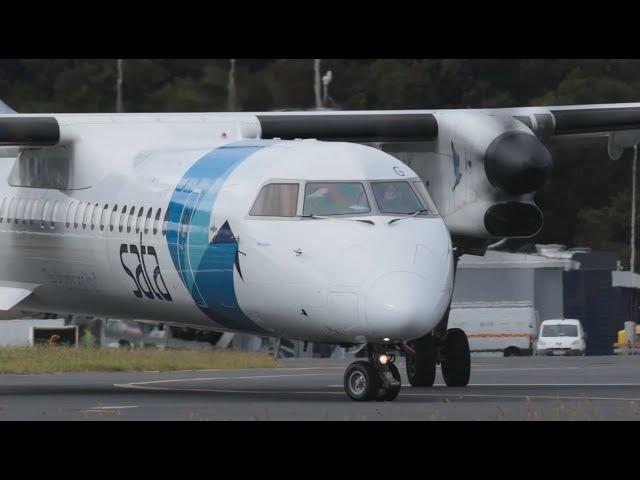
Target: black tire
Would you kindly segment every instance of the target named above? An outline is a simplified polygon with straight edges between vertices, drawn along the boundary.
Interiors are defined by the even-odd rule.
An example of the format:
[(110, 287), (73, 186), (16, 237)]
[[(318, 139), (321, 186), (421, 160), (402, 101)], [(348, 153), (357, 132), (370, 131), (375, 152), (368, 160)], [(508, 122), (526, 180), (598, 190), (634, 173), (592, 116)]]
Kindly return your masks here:
[[(399, 394), (401, 389), (401, 385), (396, 386), (398, 387), (394, 387), (383, 390), (379, 396), (378, 400), (387, 401), (392, 401), (396, 399)], [(401, 377), (398, 368), (392, 363), (387, 366), (392, 375), (395, 380), (401, 383)]]
[(347, 394), (353, 401), (372, 401), (377, 399), (381, 385), (379, 375), (370, 363), (366, 361), (356, 361), (349, 365), (344, 374), (344, 387)]
[(520, 349), (519, 349), (516, 347), (508, 347), (504, 352), (504, 357), (508, 357), (521, 356), (521, 354)]
[(436, 371), (436, 350), (435, 341), (433, 335), (429, 334), (417, 340), (413, 341), (411, 345), (415, 352), (415, 355), (407, 353), (406, 358), (406, 369), (409, 382), (413, 387), (432, 387), (435, 381)]
[(445, 352), (444, 359), (441, 364), (443, 377), (447, 386), (454, 387), (466, 386), (470, 378), (470, 367), (471, 367), (469, 346), (467, 337), (463, 330), (455, 328), (448, 330), (445, 340)]

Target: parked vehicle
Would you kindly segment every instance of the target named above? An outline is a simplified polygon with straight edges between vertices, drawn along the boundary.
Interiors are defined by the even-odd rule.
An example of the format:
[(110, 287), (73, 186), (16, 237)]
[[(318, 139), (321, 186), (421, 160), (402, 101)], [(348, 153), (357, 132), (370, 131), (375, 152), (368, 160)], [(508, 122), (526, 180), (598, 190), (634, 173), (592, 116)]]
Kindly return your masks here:
[(471, 352), (496, 352), (506, 356), (532, 355), (533, 345), (538, 317), (537, 312), (531, 303), (522, 302), (506, 303), (495, 302), (491, 303), (472, 302), (474, 303), (452, 304), (449, 319), (449, 328), (460, 328), (466, 332)]
[(585, 355), (586, 347), (586, 335), (580, 321), (575, 319), (555, 319), (543, 321), (540, 328), (540, 334), (536, 343), (536, 355)]

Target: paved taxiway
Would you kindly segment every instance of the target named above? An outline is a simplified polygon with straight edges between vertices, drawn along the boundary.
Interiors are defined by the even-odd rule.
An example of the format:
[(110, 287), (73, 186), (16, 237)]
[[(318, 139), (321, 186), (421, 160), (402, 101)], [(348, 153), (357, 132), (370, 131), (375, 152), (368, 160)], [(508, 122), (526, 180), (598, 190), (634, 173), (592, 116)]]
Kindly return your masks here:
[(403, 376), (403, 389), (395, 402), (354, 403), (347, 398), (342, 386), (343, 372), (349, 361), (319, 360), (283, 360), (279, 369), (183, 372), (93, 373), (41, 375), (0, 375), (0, 420), (475, 420), (574, 419), (595, 420), (640, 419), (640, 357), (573, 357), (483, 358), (473, 358), (471, 384), (466, 388), (446, 388), (439, 371), (435, 388), (412, 388), (407, 383), (402, 360), (398, 363)]

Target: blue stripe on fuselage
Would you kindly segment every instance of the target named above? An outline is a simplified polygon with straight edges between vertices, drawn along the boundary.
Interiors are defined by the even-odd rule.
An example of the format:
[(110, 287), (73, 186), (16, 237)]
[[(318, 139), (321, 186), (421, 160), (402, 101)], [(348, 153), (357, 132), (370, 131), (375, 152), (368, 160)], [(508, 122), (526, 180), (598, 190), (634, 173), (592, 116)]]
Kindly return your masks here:
[[(168, 228), (166, 237), (173, 263), (185, 286), (200, 309), (218, 324), (230, 329), (258, 333), (267, 333), (246, 316), (239, 307), (234, 289), (233, 270), (238, 248), (237, 242), (233, 236), (233, 225), (228, 224), (219, 230), (209, 243), (209, 230), (212, 210), (221, 187), (233, 170), (243, 161), (261, 149), (279, 142), (277, 141), (248, 140), (236, 142), (217, 148), (200, 159), (188, 170), (175, 189), (168, 207)], [(223, 226), (228, 219), (224, 219), (218, 225)]]

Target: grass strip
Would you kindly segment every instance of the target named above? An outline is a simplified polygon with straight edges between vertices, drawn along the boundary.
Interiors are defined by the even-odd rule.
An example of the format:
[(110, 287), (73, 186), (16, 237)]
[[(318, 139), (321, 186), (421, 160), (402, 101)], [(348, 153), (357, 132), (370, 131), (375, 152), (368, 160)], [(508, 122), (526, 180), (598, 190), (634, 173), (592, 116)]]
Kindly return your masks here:
[(33, 374), (75, 372), (175, 371), (182, 370), (231, 369), (273, 368), (277, 365), (272, 357), (264, 353), (249, 353), (226, 350), (199, 351), (201, 350), (144, 349), (73, 348), (67, 347), (34, 346), (36, 347), (0, 348), (0, 374)]

